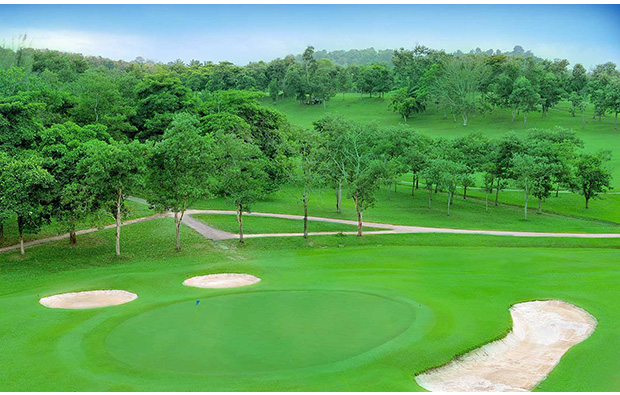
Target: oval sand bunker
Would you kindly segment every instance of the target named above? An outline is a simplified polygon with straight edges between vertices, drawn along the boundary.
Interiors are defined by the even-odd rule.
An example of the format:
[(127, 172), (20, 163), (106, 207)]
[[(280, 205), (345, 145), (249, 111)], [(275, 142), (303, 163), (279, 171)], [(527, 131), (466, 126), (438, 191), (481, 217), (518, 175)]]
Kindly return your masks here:
[(183, 282), (183, 285), (201, 288), (230, 288), (246, 286), (258, 283), (261, 279), (252, 275), (240, 273), (221, 273), (219, 274), (214, 274), (194, 277), (187, 279)]
[(74, 309), (82, 309), (95, 308), (118, 305), (130, 302), (136, 299), (139, 295), (123, 290), (96, 290), (92, 291), (76, 292), (60, 294), (47, 297), (41, 298), (40, 303), (45, 306), (51, 308)]
[(589, 337), (597, 325), (596, 319), (583, 309), (563, 301), (551, 300), (547, 301), (535, 301), (515, 304), (510, 308), (513, 324), (511, 332), (504, 338), (487, 344), (441, 367), (430, 370), (414, 377), (418, 384), (429, 391), (453, 392), (490, 391), (496, 392), (515, 391), (530, 391), (547, 376), (571, 347)]

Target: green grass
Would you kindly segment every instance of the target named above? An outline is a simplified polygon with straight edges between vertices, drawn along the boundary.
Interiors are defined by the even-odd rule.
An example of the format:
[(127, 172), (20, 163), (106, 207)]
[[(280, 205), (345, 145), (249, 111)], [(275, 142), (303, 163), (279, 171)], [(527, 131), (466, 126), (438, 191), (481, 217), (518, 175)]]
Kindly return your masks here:
[[(44, 225), (38, 233), (34, 234), (24, 233), (24, 241), (26, 242), (43, 238), (56, 236), (62, 234), (68, 233), (67, 229), (53, 219), (51, 223)], [(0, 247), (14, 245), (19, 243), (19, 235), (17, 225), (17, 218), (14, 216), (4, 223), (4, 238), (0, 240)], [(125, 203), (128, 210), (127, 217), (123, 220), (128, 220), (152, 215), (156, 214), (146, 206), (132, 201), (126, 201)], [(88, 229), (90, 228), (114, 224), (115, 220), (110, 216), (98, 217), (93, 215), (82, 221), (76, 225), (76, 230)]]
[(291, 123), (310, 128), (313, 122), (328, 114), (335, 114), (366, 123), (375, 122), (382, 126), (405, 125), (432, 136), (452, 138), (471, 132), (479, 132), (486, 136), (496, 138), (509, 131), (513, 131), (524, 134), (528, 128), (550, 128), (561, 126), (575, 130), (584, 141), (588, 151), (595, 151), (601, 149), (612, 149), (613, 157), (610, 166), (615, 184), (620, 183), (620, 130), (614, 130), (614, 116), (603, 117), (601, 121), (592, 118), (593, 111), (591, 105), (586, 112), (586, 127), (582, 129), (580, 116), (572, 117), (568, 111), (570, 104), (564, 101), (550, 111), (543, 120), (540, 113), (529, 113), (526, 127), (524, 127), (522, 115), (512, 124), (510, 111), (505, 109), (496, 109), (490, 113), (474, 115), (470, 119), (467, 127), (463, 127), (460, 119), (457, 115), (457, 122), (453, 121), (449, 113), (447, 119), (443, 119), (443, 111), (430, 107), (423, 113), (414, 115), (407, 123), (388, 107), (392, 96), (388, 93), (384, 99), (364, 97), (361, 101), (358, 94), (346, 94), (344, 102), (341, 95), (332, 98), (325, 109), (321, 106), (300, 105), (298, 101), (290, 100), (279, 101), (272, 106), (285, 114)]
[[(491, 202), (487, 213), (484, 200), (470, 198), (465, 200), (458, 196), (454, 196), (454, 203), (451, 208), (451, 215), (447, 216), (447, 195), (443, 193), (433, 194), (432, 208), (428, 209), (428, 191), (419, 188), (412, 198), (411, 193), (411, 186), (398, 186), (396, 193), (392, 191), (390, 201), (385, 188), (378, 192), (375, 207), (365, 210), (364, 221), (408, 225), (473, 229), (511, 230), (547, 232), (572, 232), (615, 233), (620, 232), (620, 224), (609, 221), (575, 217), (545, 212), (541, 215), (536, 214), (534, 210), (530, 210), (528, 222), (523, 220), (523, 208), (515, 205), (502, 205), (495, 207)], [(332, 190), (317, 191), (310, 197), (309, 214), (315, 216), (355, 220), (356, 216), (352, 199), (343, 198), (341, 215), (337, 213), (335, 207), (335, 196)], [(292, 193), (291, 187), (285, 187), (263, 200), (252, 205), (252, 211), (291, 214), (299, 214), (302, 209)], [(194, 208), (231, 210), (230, 204), (222, 198), (197, 203)], [(595, 201), (592, 206), (597, 205), (602, 201)]]
[[(620, 252), (618, 240), (540, 239), (484, 236), (436, 235), (325, 236), (304, 238), (248, 239), (243, 247), (233, 240), (211, 243), (184, 226), (182, 252), (174, 253), (174, 225), (170, 218), (130, 225), (123, 230), (123, 258), (114, 258), (114, 231), (108, 230), (82, 236), (75, 247), (59, 241), (29, 249), (26, 258), (14, 252), (0, 255), (0, 373), (4, 391), (288, 391), (419, 391), (412, 375), (443, 363), (464, 352), (504, 335), (511, 326), (508, 306), (526, 300), (559, 298), (585, 308), (600, 322), (592, 337), (570, 349), (539, 389), (549, 391), (617, 391), (619, 387), (617, 350), (620, 346), (617, 330), (620, 314), (617, 308)], [(103, 288), (125, 289), (139, 294), (138, 300), (121, 306), (79, 311), (48, 309), (38, 304), (38, 298), (56, 293)], [(191, 276), (219, 272), (247, 272), (263, 278), (260, 283), (246, 288), (213, 290), (183, 287), (180, 282)], [(196, 330), (192, 328), (196, 299), (201, 300)]]
[[(303, 220), (266, 217), (246, 215), (243, 218), (243, 228), (244, 234), (275, 233), (303, 233)], [(215, 214), (192, 214), (193, 217), (209, 225), (222, 230), (233, 233), (238, 233), (238, 225), (235, 215)], [(351, 232), (357, 230), (357, 225), (352, 225), (315, 221), (308, 221), (308, 232)], [(364, 227), (362, 231), (379, 230), (379, 229)]]

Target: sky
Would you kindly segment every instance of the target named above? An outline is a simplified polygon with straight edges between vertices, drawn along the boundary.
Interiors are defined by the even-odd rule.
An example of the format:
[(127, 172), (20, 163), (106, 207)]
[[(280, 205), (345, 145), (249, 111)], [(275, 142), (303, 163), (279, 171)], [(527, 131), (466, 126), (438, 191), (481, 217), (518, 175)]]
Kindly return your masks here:
[(290, 54), (302, 53), (306, 46), (313, 45), (316, 50), (362, 49), (372, 47), (379, 49), (413, 48), (417, 44), (453, 52), (460, 49), (465, 52), (475, 48), (509, 51), (517, 44), (543, 58), (567, 58), (572, 64), (581, 63), (588, 68), (609, 61), (620, 64), (620, 5), (326, 5), (108, 5), (0, 5), (0, 43), (9, 46), (21, 34), (28, 34), (27, 43), (36, 48), (46, 48), (133, 61), (137, 56), (167, 63), (175, 60), (228, 61), (241, 65), (260, 60), (267, 61)]

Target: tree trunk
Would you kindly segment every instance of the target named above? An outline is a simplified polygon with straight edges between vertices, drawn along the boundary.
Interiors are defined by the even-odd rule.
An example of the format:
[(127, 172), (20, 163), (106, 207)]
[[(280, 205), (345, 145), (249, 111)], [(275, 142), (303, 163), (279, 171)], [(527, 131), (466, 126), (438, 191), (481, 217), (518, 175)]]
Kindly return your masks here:
[(337, 207), (337, 213), (341, 214), (341, 205), (342, 187), (342, 182), (341, 178), (338, 182), (338, 188), (336, 193)]
[(452, 195), (451, 191), (448, 195), (447, 210), (447, 215), (450, 216), (450, 210)]
[(560, 184), (558, 183), (556, 188), (556, 192), (555, 196), (556, 198), (560, 196), (559, 195)]
[(444, 108), (444, 114), (443, 118), (444, 120), (447, 119), (447, 111), (445, 107)]
[(525, 191), (525, 196), (524, 213), (524, 220), (527, 220), (528, 208), (528, 198), (529, 196), (527, 188), (523, 191)]
[(118, 192), (117, 206), (116, 221), (116, 256), (120, 256), (121, 252), (120, 251), (120, 243), (121, 213), (122, 193), (122, 189), (119, 189)]
[(415, 188), (418, 189), (419, 189), (419, 177), (420, 176), (416, 175), (416, 179), (415, 184), (416, 184)]
[(4, 238), (4, 227), (3, 223), (0, 223), (0, 240), (3, 240)]
[(414, 196), (415, 187), (416, 175), (415, 173), (412, 173), (412, 188), (411, 195)]
[(524, 113), (524, 127), (526, 126), (527, 118), (527, 113), (528, 112)]
[(20, 215), (18, 215), (18, 228), (20, 240), (20, 253), (22, 256), (25, 255), (24, 241), (23, 238), (23, 217)]
[(304, 208), (304, 238), (307, 239), (308, 237), (308, 207), (307, 196), (304, 196), (303, 200)]
[(388, 201), (392, 200), (391, 199), (391, 185), (388, 184)]
[(179, 213), (175, 209), (174, 214), (175, 225), (176, 235), (176, 248), (177, 252), (181, 250), (180, 243), (180, 230), (181, 220), (179, 217)]
[(467, 125), (468, 117), (469, 116), (465, 113), (462, 114), (463, 122), (463, 126), (466, 127)]
[(75, 228), (75, 221), (72, 215), (70, 222), (71, 226), (71, 230), (69, 234), (70, 236), (70, 244), (75, 245), (77, 242)]
[(542, 199), (539, 198), (538, 201), (538, 214), (542, 214)]
[(463, 199), (466, 199), (467, 194), (466, 196), (467, 190), (467, 186), (464, 186)]
[(362, 223), (363, 225), (362, 216), (362, 211), (360, 211), (360, 207), (358, 203), (358, 198), (356, 197), (354, 197), (355, 206), (357, 215), (358, 225), (357, 236), (362, 236)]
[(617, 130), (618, 120), (618, 112), (616, 112), (615, 115), (615, 120), (614, 129)]
[(585, 207), (587, 210), (589, 207), (589, 197), (587, 197), (585, 198), (586, 202)]
[(432, 207), (432, 185), (429, 189), (429, 199), (428, 201), (429, 205), (429, 209), (433, 208)]
[(394, 190), (395, 194), (397, 191), (397, 187), (398, 183), (396, 180), (394, 183)]
[(456, 124), (457, 120), (455, 114), (451, 109), (451, 111), (453, 118), (453, 120)]
[(512, 113), (512, 123), (514, 123), (516, 115), (517, 109), (514, 109)]
[(488, 212), (488, 198), (489, 194), (487, 190), (486, 194), (485, 205), (485, 211)]
[(238, 204), (237, 207), (237, 220), (239, 228), (239, 241), (242, 245), (244, 243), (243, 234), (243, 229), (242, 225), (243, 221), (242, 215), (243, 217), (243, 209), (242, 204)]
[(582, 112), (582, 129), (586, 128), (585, 127), (585, 109), (583, 109)]
[(495, 205), (496, 206), (498, 206), (498, 198), (500, 187), (500, 179), (498, 178), (497, 186), (496, 190)]

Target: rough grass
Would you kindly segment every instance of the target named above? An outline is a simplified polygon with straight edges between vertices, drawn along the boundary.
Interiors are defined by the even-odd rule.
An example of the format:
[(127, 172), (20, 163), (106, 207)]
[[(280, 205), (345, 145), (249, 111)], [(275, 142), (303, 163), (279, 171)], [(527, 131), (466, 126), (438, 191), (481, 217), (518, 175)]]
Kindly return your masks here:
[[(243, 247), (233, 240), (215, 243), (206, 241), (187, 228), (183, 228), (183, 251), (174, 253), (174, 225), (169, 218), (127, 226), (123, 233), (123, 258), (114, 258), (114, 231), (108, 230), (82, 236), (73, 248), (61, 242), (30, 248), (25, 259), (14, 253), (0, 255), (0, 363), (4, 391), (76, 391), (287, 391), (421, 391), (412, 378), (414, 374), (442, 364), (459, 354), (503, 335), (511, 326), (508, 306), (525, 300), (559, 298), (585, 308), (600, 321), (593, 336), (570, 350), (539, 389), (550, 391), (613, 391), (618, 389), (618, 363), (615, 351), (620, 345), (616, 330), (620, 316), (617, 307), (619, 274), (616, 268), (620, 251), (611, 240), (540, 239), (446, 235), (389, 235), (357, 237), (322, 236), (309, 238), (249, 239)], [(200, 299), (203, 308), (214, 295), (252, 295), (246, 292), (292, 290), (350, 291), (370, 293), (413, 305), (418, 316), (408, 330), (381, 346), (338, 362), (282, 371), (216, 375), (205, 372), (182, 373), (125, 364), (111, 356), (105, 346), (108, 335), (128, 319), (163, 307)], [(38, 297), (57, 293), (102, 288), (126, 289), (139, 294), (137, 301), (122, 306), (82, 311), (52, 310), (38, 304)], [(221, 272), (247, 272), (261, 277), (264, 281), (249, 288), (210, 290), (182, 287), (181, 282), (190, 276)], [(247, 325), (239, 316), (215, 310), (210, 316), (210, 336), (205, 342), (216, 342), (233, 329), (241, 336), (252, 336), (234, 325)], [(268, 318), (278, 319), (277, 330), (287, 330), (302, 310), (264, 302), (256, 307)], [(357, 307), (347, 319), (363, 323), (373, 311)], [(233, 363), (236, 355), (207, 356)], [(319, 341), (328, 342), (330, 331), (318, 331)], [(266, 350), (263, 357), (268, 362), (279, 355)], [(341, 355), (343, 344), (333, 355)], [(295, 339), (295, 334), (287, 333), (288, 339)], [(332, 319), (339, 319), (337, 308)]]

